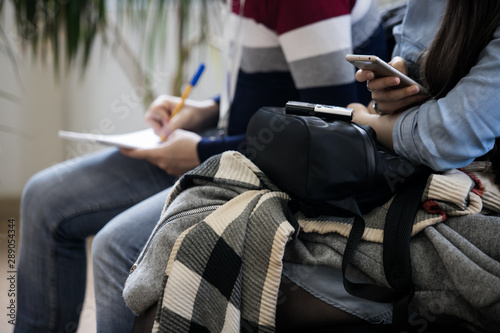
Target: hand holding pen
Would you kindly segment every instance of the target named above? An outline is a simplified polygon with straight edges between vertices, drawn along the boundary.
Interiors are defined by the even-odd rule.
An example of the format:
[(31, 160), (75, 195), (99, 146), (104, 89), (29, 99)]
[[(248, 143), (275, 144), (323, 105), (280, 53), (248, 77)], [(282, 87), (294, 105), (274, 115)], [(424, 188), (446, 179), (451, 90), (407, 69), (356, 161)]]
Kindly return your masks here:
[(163, 95), (159, 97), (151, 104), (145, 117), (146, 122), (153, 128), (156, 134), (160, 137), (163, 142), (172, 132), (172, 131), (178, 128), (191, 129), (190, 127), (196, 127), (196, 120), (192, 116), (199, 103), (187, 100), (189, 94), (198, 81), (204, 69), (204, 64), (201, 64), (180, 98), (166, 95)]

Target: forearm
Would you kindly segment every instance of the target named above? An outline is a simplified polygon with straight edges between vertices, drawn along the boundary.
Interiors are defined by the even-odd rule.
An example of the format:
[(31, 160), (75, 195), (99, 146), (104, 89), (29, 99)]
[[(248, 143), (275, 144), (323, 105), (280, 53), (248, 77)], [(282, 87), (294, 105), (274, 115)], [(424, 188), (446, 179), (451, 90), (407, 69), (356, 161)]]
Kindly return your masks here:
[(200, 133), (205, 129), (215, 127), (217, 123), (219, 110), (219, 105), (213, 99), (201, 100), (203, 101), (191, 100), (186, 100), (184, 108), (174, 117), (170, 120), (169, 125), (172, 131), (176, 129), (182, 129), (198, 133)]
[(213, 127), (217, 124), (219, 113), (219, 104), (215, 100), (211, 99), (205, 100), (196, 102), (197, 107), (199, 108), (197, 113), (194, 114), (195, 122), (199, 128), (204, 129), (208, 128)]
[(392, 134), (395, 123), (400, 114), (385, 114), (381, 115), (368, 112), (362, 112), (356, 104), (352, 104), (348, 106), (358, 111), (355, 111), (353, 121), (359, 124), (364, 125), (370, 126), (376, 133), (377, 137), (377, 141), (383, 146), (391, 150), (394, 150), (393, 143), (393, 138)]

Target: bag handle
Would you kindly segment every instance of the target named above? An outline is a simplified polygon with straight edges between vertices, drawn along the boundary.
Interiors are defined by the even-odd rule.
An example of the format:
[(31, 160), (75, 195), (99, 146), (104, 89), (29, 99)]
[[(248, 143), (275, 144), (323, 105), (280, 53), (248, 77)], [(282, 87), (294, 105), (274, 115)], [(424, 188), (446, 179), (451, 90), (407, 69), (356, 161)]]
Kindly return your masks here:
[(352, 295), (377, 302), (388, 303), (405, 296), (397, 290), (378, 285), (363, 283), (356, 283), (352, 282), (347, 278), (346, 273), (348, 267), (353, 258), (357, 246), (361, 240), (365, 227), (365, 221), (361, 214), (356, 214), (354, 217), (353, 225), (346, 244), (343, 256), (342, 265), (342, 269), (343, 283), (346, 290)]
[(427, 183), (423, 177), (419, 177), (399, 190), (393, 200), (387, 214), (384, 228), (383, 257), (384, 272), (387, 280), (392, 289), (377, 285), (361, 283), (354, 283), (348, 280), (345, 274), (348, 266), (354, 255), (355, 249), (361, 240), (365, 227), (365, 222), (358, 209), (353, 211), (354, 221), (345, 249), (342, 264), (342, 272), (345, 289), (352, 295), (383, 303), (394, 302), (393, 311), (393, 320), (392, 329), (394, 333), (404, 331), (411, 332), (415, 329), (408, 324), (408, 305), (414, 294), (414, 289), (411, 278), (410, 238), (415, 216), (421, 204), (422, 195)]
[(414, 218), (421, 204), (421, 200), (426, 184), (426, 174), (419, 177), (399, 190), (393, 200), (387, 214), (384, 229), (383, 256), (384, 273), (389, 284), (392, 288), (368, 283), (355, 283), (346, 278), (346, 271), (353, 258), (355, 250), (362, 238), (365, 227), (365, 221), (353, 197), (339, 202), (332, 201), (324, 203), (320, 206), (304, 204), (303, 202), (297, 203), (292, 211), (301, 210), (310, 215), (331, 215), (354, 216), (354, 221), (344, 251), (342, 263), (342, 272), (344, 288), (352, 295), (377, 302), (387, 303), (394, 302), (393, 311), (393, 323), (392, 328), (395, 333), (405, 330), (410, 333), (415, 329), (408, 324), (408, 305), (414, 294), (414, 289), (411, 279), (410, 241)]
[(389, 284), (395, 289), (405, 293), (404, 297), (399, 298), (394, 305), (393, 312), (393, 331), (395, 328), (405, 328), (407, 332), (413, 330), (408, 323), (408, 306), (410, 301), (414, 295), (415, 290), (412, 281), (412, 276), (410, 250), (410, 242), (415, 216), (422, 203), (422, 196), (427, 184), (426, 180), (422, 177), (420, 177), (400, 190), (394, 198), (388, 211), (386, 217), (384, 229), (383, 256), (384, 273)]
[(394, 289), (382, 286), (371, 284), (351, 282), (345, 275), (348, 266), (352, 260), (357, 246), (361, 240), (365, 227), (365, 221), (353, 196), (335, 201), (326, 201), (319, 204), (292, 199), (288, 204), (293, 214), (299, 211), (303, 212), (306, 216), (311, 217), (322, 215), (329, 215), (351, 217), (355, 217), (352, 226), (344, 251), (342, 263), (342, 271), (344, 287), (352, 295), (378, 302), (388, 303), (403, 296)]

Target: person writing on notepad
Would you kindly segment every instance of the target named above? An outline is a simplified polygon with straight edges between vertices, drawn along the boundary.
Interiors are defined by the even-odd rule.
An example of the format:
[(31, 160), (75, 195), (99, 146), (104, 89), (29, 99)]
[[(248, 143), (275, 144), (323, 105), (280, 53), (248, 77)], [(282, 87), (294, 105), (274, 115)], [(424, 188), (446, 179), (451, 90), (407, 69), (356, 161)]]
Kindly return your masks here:
[(186, 99), (200, 77), (205, 67), (202, 63), (180, 98), (166, 95), (159, 96), (151, 105), (145, 117), (146, 121), (160, 138), (162, 143), (160, 147), (152, 149), (120, 149), (123, 154), (133, 158), (144, 159), (159, 167), (171, 175), (179, 176), (201, 164), (197, 149), (198, 143), (202, 138), (200, 134), (204, 129), (213, 128), (219, 112), (217, 102), (213, 100), (198, 101)]
[[(232, 31), (241, 33), (233, 42), (241, 51), (241, 58), (230, 57), (239, 64), (231, 91), (218, 98), (197, 101), (187, 98), (176, 116), (170, 117), (181, 98), (167, 95), (159, 96), (150, 106), (146, 118), (159, 136), (166, 136), (158, 148), (137, 150), (106, 150), (54, 166), (35, 175), (26, 185), (21, 206), (21, 240), (18, 271), (18, 304), (15, 332), (61, 332), (77, 325), (84, 298), (86, 273), (86, 237), (94, 235), (92, 251), (96, 306), (97, 328), (98, 332), (130, 332), (135, 316), (125, 305), (122, 296), (123, 285), (131, 267), (157, 222), (170, 187), (181, 175), (197, 166), (211, 156), (230, 150), (243, 150), (247, 123), (255, 111), (263, 106), (284, 106), (287, 101), (295, 100), (337, 105), (344, 105), (352, 101), (369, 102), (364, 86), (355, 82), (353, 66), (344, 60), (344, 55), (352, 52), (375, 54), (384, 57), (385, 42), (378, 14), (373, 0), (343, 1), (293, 0), (245, 0), (243, 9), (236, 0), (232, 6), (238, 27), (231, 27)], [(213, 128), (217, 123), (221, 130), (214, 136), (201, 136), (206, 129)]]

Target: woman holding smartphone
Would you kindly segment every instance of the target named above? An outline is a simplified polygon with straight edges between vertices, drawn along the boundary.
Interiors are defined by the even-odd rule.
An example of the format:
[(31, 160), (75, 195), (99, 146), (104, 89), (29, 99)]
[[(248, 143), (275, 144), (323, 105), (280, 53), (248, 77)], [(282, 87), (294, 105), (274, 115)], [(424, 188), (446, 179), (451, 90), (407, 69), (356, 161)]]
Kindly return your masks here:
[[(454, 1), (410, 1), (403, 24), (395, 29), (394, 33), (397, 41), (391, 65), (423, 84), (430, 92), (430, 98), (418, 94), (418, 86), (393, 89), (400, 83), (397, 77), (374, 78), (372, 71), (361, 70), (357, 72), (356, 79), (361, 82), (367, 81), (367, 87), (372, 93), (373, 104), (367, 107), (359, 104), (352, 104), (348, 107), (355, 108), (354, 121), (374, 127), (380, 143), (417, 164), (425, 164), (438, 171), (466, 166), (475, 159), (487, 154), (497, 173), (496, 182), (500, 181), (498, 170), (499, 158), (497, 150), (500, 134), (500, 28), (500, 2), (495, 0), (479, 1), (458, 0)], [(445, 15), (439, 28), (441, 16), (434, 15), (446, 7)]]
[[(353, 121), (370, 126), (376, 131), (379, 142), (414, 163), (427, 165), (437, 171), (465, 167), (477, 158), (486, 156), (492, 163), (496, 176), (496, 183), (500, 185), (500, 160), (497, 148), (500, 134), (500, 0), (471, 1), (467, 0), (409, 0), (403, 23), (394, 29), (396, 44), (391, 65), (423, 85), (429, 92), (431, 96), (422, 95), (417, 84), (399, 88), (400, 79), (395, 76), (376, 78), (374, 72), (360, 69), (356, 74), (357, 81), (366, 83), (373, 100), (368, 106), (353, 103), (347, 107), (354, 109)], [(463, 321), (486, 327), (492, 323), (482, 316), (482, 312), (469, 303), (459, 305), (457, 293), (444, 291), (438, 287), (435, 293), (424, 288), (434, 298), (428, 298), (419, 304), (418, 310), (435, 316), (443, 315), (455, 323)], [(306, 289), (315, 291), (327, 304), (334, 305), (338, 295), (333, 291), (341, 289), (335, 281), (326, 277), (333, 272), (318, 277), (315, 265), (308, 266), (302, 265), (300, 269), (303, 276), (292, 280)], [(485, 232), (494, 235), (499, 218), (478, 214), (466, 219), (450, 218), (448, 224), (458, 228), (450, 231), (461, 240), (472, 234), (471, 229), (478, 235)], [(294, 301), (278, 306), (277, 319), (290, 325), (307, 316), (300, 310), (306, 308), (316, 314), (309, 317), (309, 323), (321, 316), (332, 326), (340, 319), (332, 314), (328, 316), (317, 308), (300, 301)], [(478, 250), (472, 240), (470, 246), (498, 264), (498, 241), (482, 243)], [(432, 265), (428, 267), (418, 267), (418, 274), (427, 278), (432, 275)], [(474, 297), (483, 302), (488, 296), (479, 285)], [(496, 316), (499, 303), (497, 298), (494, 303), (487, 303), (491, 315)], [(392, 313), (384, 314), (380, 311), (378, 321), (388, 323)], [(301, 299), (298, 294), (281, 290), (288, 299)], [(431, 248), (424, 260), (427, 264), (437, 255)], [(366, 300), (358, 299), (353, 302), (361, 308), (368, 306)], [(492, 228), (477, 228), (482, 222)], [(462, 267), (464, 263), (456, 260), (456, 267)], [(458, 280), (456, 288), (467, 282)], [(497, 331), (498, 323), (488, 327)], [(289, 313), (301, 313), (301, 316), (290, 316)]]

